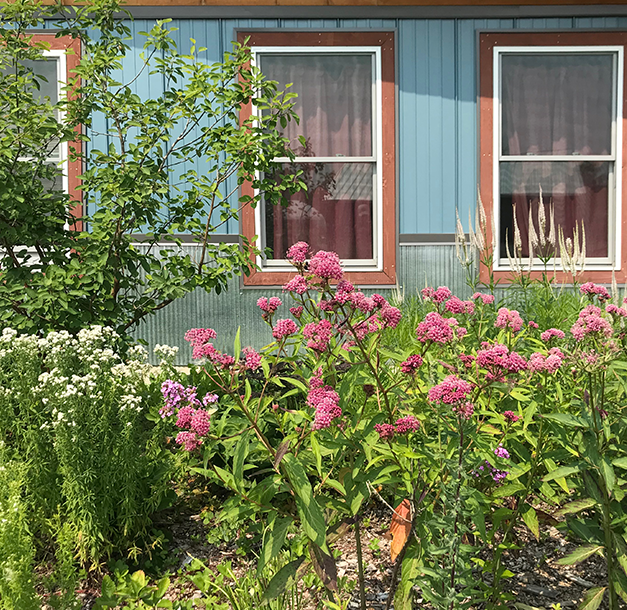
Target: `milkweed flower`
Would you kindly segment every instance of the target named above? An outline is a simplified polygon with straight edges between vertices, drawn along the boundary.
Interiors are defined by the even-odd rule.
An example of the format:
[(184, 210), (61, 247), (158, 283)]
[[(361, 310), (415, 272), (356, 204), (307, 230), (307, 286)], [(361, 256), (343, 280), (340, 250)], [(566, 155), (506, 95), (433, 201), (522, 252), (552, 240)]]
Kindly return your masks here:
[(294, 321), (290, 319), (282, 319), (277, 321), (273, 329), (273, 337), (278, 340), (283, 338), (294, 334), (298, 331), (298, 327)]
[(331, 252), (320, 250), (311, 258), (309, 268), (312, 273), (320, 278), (328, 280), (331, 279), (342, 280), (343, 272), (339, 257), (336, 252)]
[(415, 354), (410, 356), (401, 364), (401, 371), (405, 374), (413, 374), (423, 363), (423, 359), (419, 354)]
[(453, 375), (449, 375), (439, 384), (429, 389), (428, 394), (429, 401), (434, 402), (439, 402), (451, 405), (457, 405), (466, 401), (473, 388), (472, 384)]
[(299, 263), (301, 264), (306, 262), (309, 249), (309, 245), (303, 241), (299, 241), (292, 245), (287, 251), (286, 256), (289, 261), (295, 263)]
[(510, 310), (503, 307), (498, 310), (497, 314), (497, 318), (495, 323), (495, 327), (500, 328), (510, 328), (513, 332), (517, 332), (521, 330), (524, 323), (517, 310)]

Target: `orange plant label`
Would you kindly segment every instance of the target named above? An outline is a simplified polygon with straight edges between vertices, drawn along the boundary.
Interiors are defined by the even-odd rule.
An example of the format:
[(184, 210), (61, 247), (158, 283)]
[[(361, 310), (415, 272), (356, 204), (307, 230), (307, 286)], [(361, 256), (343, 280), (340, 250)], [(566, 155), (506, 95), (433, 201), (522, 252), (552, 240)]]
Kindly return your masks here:
[(392, 517), (389, 531), (392, 536), (391, 551), (391, 560), (394, 561), (403, 548), (410, 534), (411, 528), (411, 511), (409, 499), (404, 499), (395, 510)]

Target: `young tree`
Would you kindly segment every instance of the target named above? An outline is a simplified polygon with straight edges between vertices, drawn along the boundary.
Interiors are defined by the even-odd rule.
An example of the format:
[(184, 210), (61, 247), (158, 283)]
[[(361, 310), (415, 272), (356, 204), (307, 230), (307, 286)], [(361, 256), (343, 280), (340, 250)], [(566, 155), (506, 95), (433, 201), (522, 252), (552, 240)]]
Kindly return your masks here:
[[(130, 50), (128, 21), (117, 18), (120, 12), (118, 0), (93, 0), (83, 7), (43, 6), (40, 0), (19, 0), (0, 6), (0, 278), (0, 324), (32, 332), (59, 329), (75, 330), (93, 323), (111, 325), (123, 334), (149, 315), (196, 288), (220, 292), (233, 275), (250, 272), (252, 245), (242, 238), (242, 244), (212, 243), (210, 238), (228, 219), (236, 219), (243, 205), (257, 206), (261, 196), (275, 204), (286, 190), (298, 188), (298, 175), (278, 177), (276, 157), (294, 157), (278, 127), (296, 119), (291, 107), (292, 94), (280, 90), (251, 64), (249, 48), (237, 45), (219, 64), (209, 65), (200, 60), (194, 40), (189, 54), (179, 54), (167, 20), (158, 22), (147, 34), (138, 72), (125, 84), (115, 79), (124, 57)], [(28, 33), (46, 17), (57, 15), (57, 37), (67, 36), (80, 41), (80, 59), (59, 100), (43, 96), (46, 80), (40, 69), (46, 44)], [(51, 161), (51, 152), (68, 142), (70, 160), (84, 162), (81, 183), (83, 216), (72, 214), (78, 202), (58, 188), (61, 165)], [(163, 93), (150, 99), (137, 95), (131, 86), (143, 74), (157, 75), (164, 84)], [(94, 117), (106, 118), (108, 149), (95, 148)], [(195, 258), (183, 253), (176, 235), (190, 234), (198, 245)], [(257, 119), (240, 122), (239, 109), (248, 103), (257, 107)], [(240, 198), (240, 185), (250, 181), (256, 195)], [(203, 160), (208, 171), (197, 173), (190, 161)]]

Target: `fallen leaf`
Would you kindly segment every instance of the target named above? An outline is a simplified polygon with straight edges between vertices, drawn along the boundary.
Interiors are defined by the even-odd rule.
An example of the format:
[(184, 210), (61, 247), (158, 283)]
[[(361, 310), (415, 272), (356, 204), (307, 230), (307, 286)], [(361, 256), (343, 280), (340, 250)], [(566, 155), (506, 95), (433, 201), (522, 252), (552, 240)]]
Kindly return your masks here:
[(395, 510), (390, 525), (389, 531), (392, 536), (391, 551), (391, 560), (394, 561), (403, 548), (410, 534), (411, 528), (411, 509), (409, 499), (404, 499)]

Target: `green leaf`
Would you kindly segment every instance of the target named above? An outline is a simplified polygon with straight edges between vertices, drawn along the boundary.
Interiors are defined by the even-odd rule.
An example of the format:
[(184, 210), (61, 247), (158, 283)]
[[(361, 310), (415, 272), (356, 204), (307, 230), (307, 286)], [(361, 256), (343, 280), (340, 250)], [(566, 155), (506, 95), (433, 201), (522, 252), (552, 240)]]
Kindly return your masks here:
[(607, 491), (611, 495), (615, 485), (616, 479), (614, 471), (609, 461), (605, 457), (602, 460), (602, 469), (603, 479), (605, 480)]
[(248, 432), (244, 432), (241, 436), (236, 446), (233, 461), (233, 477), (238, 489), (243, 489), (243, 471), (245, 458), (248, 454), (249, 444), (249, 439)]
[(606, 587), (597, 587), (587, 591), (578, 610), (597, 610), (601, 604), (605, 593)]
[(618, 458), (612, 461), (612, 464), (617, 467), (624, 469), (627, 469), (627, 457), (622, 457), (624, 458)]
[(544, 418), (552, 421), (555, 421), (563, 425), (571, 427), (587, 427), (586, 421), (582, 419), (569, 414), (561, 413), (544, 414), (543, 416)]
[(525, 504), (521, 510), (523, 520), (529, 529), (538, 540), (540, 539), (539, 530), (539, 525), (538, 521), (537, 514), (534, 508), (528, 504)]
[(288, 477), (296, 495), (295, 499), (305, 534), (322, 549), (326, 551), (326, 523), (321, 509), (314, 497), (312, 488), (302, 464), (293, 454), (289, 453), (284, 457), (283, 461)]
[(573, 565), (582, 561), (594, 554), (603, 549), (603, 547), (599, 545), (586, 545), (579, 547), (565, 557), (558, 560), (557, 563), (561, 565)]
[(156, 594), (158, 599), (162, 598), (165, 594), (170, 584), (170, 580), (167, 576), (158, 581), (157, 586)]
[(502, 486), (494, 490), (493, 496), (498, 498), (512, 496), (517, 492), (526, 488), (521, 482), (516, 481)]
[(273, 523), (272, 529), (266, 532), (262, 549), (259, 559), (257, 569), (258, 577), (267, 563), (272, 559), (278, 557), (285, 541), (288, 528), (292, 521), (292, 517), (285, 517), (283, 518), (276, 518)]
[(547, 482), (548, 481), (560, 478), (564, 478), (573, 474), (579, 473), (586, 468), (585, 464), (576, 464), (572, 466), (563, 466), (556, 469), (550, 472), (543, 477), (543, 481)]
[(331, 553), (325, 551), (320, 548), (314, 543), (310, 541), (309, 545), (310, 557), (315, 571), (325, 587), (331, 591), (338, 593), (337, 574), (337, 567), (334, 559)]
[(562, 517), (569, 514), (574, 514), (591, 507), (595, 506), (597, 503), (594, 499), (588, 498), (586, 499), (578, 500), (565, 505), (555, 513), (555, 517)]
[(241, 342), (240, 337), (241, 327), (238, 327), (235, 338), (234, 343), (234, 351), (235, 363), (239, 362), (241, 349)]
[(263, 594), (264, 600), (268, 600), (275, 599), (285, 591), (291, 579), (292, 581), (296, 575), (298, 569), (304, 560), (305, 556), (303, 556), (285, 565), (271, 580)]
[(311, 433), (310, 436), (311, 449), (314, 455), (316, 462), (316, 468), (319, 476), (322, 476), (322, 457), (320, 445), (316, 437), (315, 433)]

